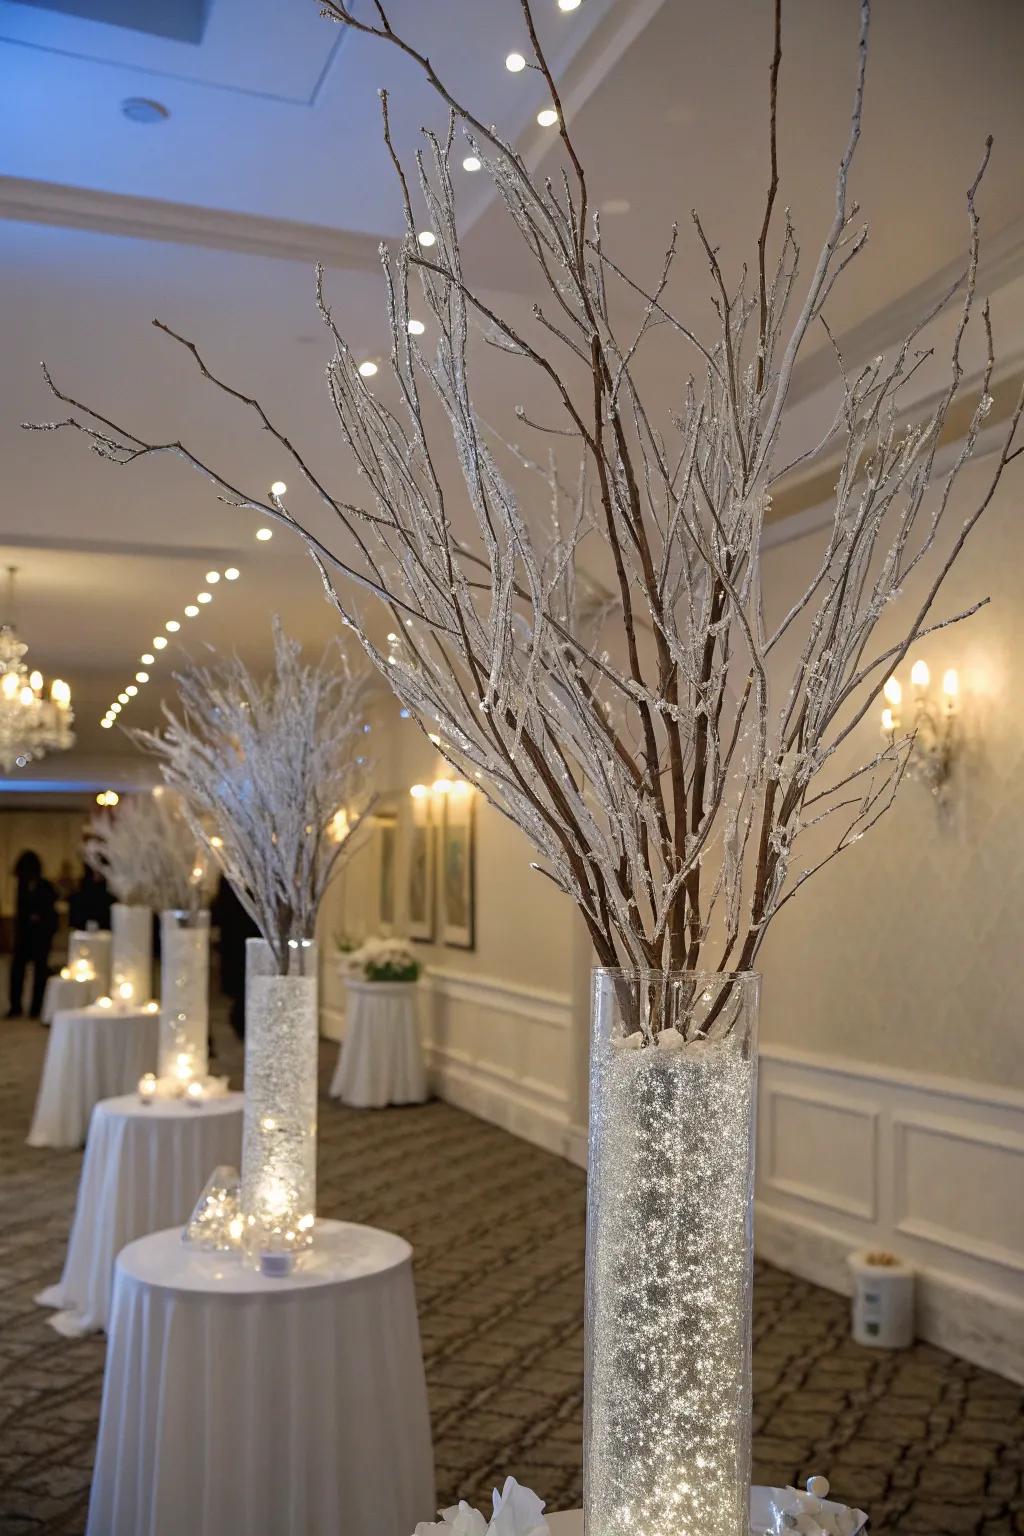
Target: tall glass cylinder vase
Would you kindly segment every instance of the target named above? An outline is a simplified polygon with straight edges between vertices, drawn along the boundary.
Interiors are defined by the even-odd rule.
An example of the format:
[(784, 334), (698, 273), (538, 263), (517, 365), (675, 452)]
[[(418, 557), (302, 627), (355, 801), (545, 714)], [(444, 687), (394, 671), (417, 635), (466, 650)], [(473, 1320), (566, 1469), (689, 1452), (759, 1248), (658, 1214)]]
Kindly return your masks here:
[(208, 1071), (208, 1017), (210, 912), (169, 909), (161, 913), (161, 1024), (158, 1074), (163, 1078), (177, 1078), (185, 1084), (193, 1078), (205, 1078)]
[(112, 945), (111, 950), (111, 992), (115, 1003), (141, 1005), (152, 997), (152, 913), (149, 907), (114, 903), (111, 912)]
[(289, 949), (289, 973), (279, 975), (270, 947), (261, 939), (248, 939), (246, 946), (246, 991), (245, 1090), (241, 1184), (241, 1206), (247, 1248), (254, 1255), (293, 1252), (311, 1240), (315, 1208), (318, 1062), (318, 1010), (317, 947), (308, 940)]
[(586, 1536), (747, 1536), (750, 1477), (750, 1344), (756, 1049), (759, 978), (753, 974), (715, 975), (601, 970), (594, 972), (587, 1241), (585, 1493)]

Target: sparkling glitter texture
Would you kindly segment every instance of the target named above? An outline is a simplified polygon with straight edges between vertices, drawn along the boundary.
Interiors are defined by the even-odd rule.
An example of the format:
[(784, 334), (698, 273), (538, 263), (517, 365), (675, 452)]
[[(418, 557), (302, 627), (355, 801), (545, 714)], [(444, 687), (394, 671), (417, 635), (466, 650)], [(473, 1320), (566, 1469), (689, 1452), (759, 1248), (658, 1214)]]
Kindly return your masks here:
[[(150, 907), (115, 903), (111, 911), (111, 993), (116, 1002), (129, 1002), (139, 1006), (152, 997), (152, 915)], [(130, 995), (126, 999), (121, 989), (126, 985), (132, 988)]]
[(759, 977), (604, 971), (594, 972), (587, 1260), (585, 1499), (587, 1536), (747, 1536), (750, 1475), (750, 1332), (756, 1035)]
[(315, 1203), (317, 1106), (317, 948), (308, 941), (289, 950), (291, 973), (278, 975), (269, 946), (261, 939), (249, 939), (246, 948), (246, 1028), (241, 1211), (245, 1225), (244, 1244), (253, 1257), (262, 1252), (307, 1246), (312, 1237)]
[(210, 915), (208, 910), (191, 911), (170, 908), (161, 914), (161, 1024), (158, 1075), (162, 1078), (184, 1077), (186, 1067), (188, 1077), (205, 1078), (208, 1068), (208, 1003)]

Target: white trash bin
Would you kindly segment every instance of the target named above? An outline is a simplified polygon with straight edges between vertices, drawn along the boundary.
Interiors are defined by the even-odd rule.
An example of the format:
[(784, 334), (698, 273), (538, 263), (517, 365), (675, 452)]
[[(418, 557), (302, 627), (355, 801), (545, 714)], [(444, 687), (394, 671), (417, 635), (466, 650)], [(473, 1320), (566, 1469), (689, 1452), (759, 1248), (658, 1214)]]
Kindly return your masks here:
[(906, 1348), (914, 1342), (914, 1272), (911, 1266), (893, 1254), (877, 1250), (864, 1250), (851, 1255), (848, 1261), (853, 1278), (852, 1331), (854, 1340), (862, 1346), (890, 1349)]

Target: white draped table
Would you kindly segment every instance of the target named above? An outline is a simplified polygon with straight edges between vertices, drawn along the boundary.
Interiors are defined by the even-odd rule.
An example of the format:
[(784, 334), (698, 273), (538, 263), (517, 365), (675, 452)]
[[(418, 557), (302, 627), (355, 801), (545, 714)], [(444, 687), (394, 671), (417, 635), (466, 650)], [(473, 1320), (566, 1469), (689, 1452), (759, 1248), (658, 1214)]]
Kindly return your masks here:
[(88, 1536), (360, 1536), (410, 1536), (418, 1521), (435, 1518), (432, 1452), (409, 1245), (396, 1236), (363, 1226), (318, 1221), (316, 1245), (290, 1277), (270, 1280), (237, 1259), (183, 1244), (176, 1229), (142, 1238), (125, 1248), (117, 1259)]
[(40, 1018), (44, 1024), (50, 1024), (58, 1012), (87, 1007), (106, 991), (98, 979), (80, 980), (53, 974), (47, 979)]
[(49, 1323), (61, 1333), (69, 1337), (107, 1329), (114, 1267), (117, 1252), (134, 1239), (169, 1226), (183, 1227), (210, 1175), (218, 1165), (240, 1165), (243, 1094), (229, 1093), (206, 1099), (199, 1108), (178, 1099), (141, 1104), (136, 1093), (102, 1101), (95, 1106), (90, 1123), (73, 1224), (61, 1281), (35, 1297), (39, 1304), (60, 1309)]
[(417, 984), (347, 980), (346, 1032), (330, 1089), (330, 1094), (350, 1106), (363, 1108), (422, 1102), (428, 1097), (416, 1008)]
[(79, 1147), (84, 1143), (92, 1109), (100, 1101), (132, 1090), (144, 1072), (156, 1070), (159, 1012), (96, 1006), (58, 1012), (53, 1020), (28, 1144), (37, 1147)]

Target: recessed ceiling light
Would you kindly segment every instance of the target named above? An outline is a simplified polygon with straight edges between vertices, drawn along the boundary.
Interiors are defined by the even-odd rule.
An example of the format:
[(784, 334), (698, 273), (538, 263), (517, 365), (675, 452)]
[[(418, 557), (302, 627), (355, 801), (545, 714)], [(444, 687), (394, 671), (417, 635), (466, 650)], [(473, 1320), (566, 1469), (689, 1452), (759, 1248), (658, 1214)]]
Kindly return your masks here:
[(578, 8), (581, 4), (581, 0), (558, 0), (558, 8), (564, 12), (571, 12)]
[(100, 723), (102, 728), (108, 729), (112, 728), (114, 721), (110, 718), (103, 718)]
[(142, 97), (128, 97), (121, 101), (121, 110), (124, 116), (133, 122), (140, 124), (153, 124), (162, 122), (168, 119), (170, 115), (169, 109), (158, 100)]
[(236, 581), (239, 577), (240, 573), (238, 569), (234, 567), (227, 567), (224, 573), (225, 579), (228, 581)]
[(168, 642), (164, 636), (160, 635), (154, 637), (153, 641), (154, 649), (161, 650), (167, 646)]
[(169, 632), (173, 633), (179, 631), (181, 627), (180, 623), (177, 619), (173, 619), (166, 622), (165, 629)]
[(155, 659), (154, 655), (148, 652), (142, 654), (140, 657), (141, 662), (145, 665), (151, 665), (154, 663)]
[(134, 684), (129, 684), (125, 690), (125, 692), (129, 698), (134, 698), (138, 693), (138, 687)]
[(421, 247), (428, 248), (433, 247), (436, 243), (436, 236), (431, 230), (422, 230), (417, 235), (417, 239)]
[(365, 360), (358, 365), (358, 374), (366, 379), (374, 376), (378, 373), (378, 364), (371, 360)]
[(482, 167), (482, 162), (478, 156), (470, 155), (463, 159), (462, 166), (465, 171), (471, 173), (478, 172)]
[(408, 323), (408, 333), (415, 336), (424, 335), (426, 328), (425, 323), (418, 319), (410, 319)]
[(278, 497), (283, 496), (287, 491), (287, 486), (285, 482), (279, 480), (272, 483), (270, 489), (272, 494)]
[(205, 590), (199, 592), (197, 595), (197, 602), (200, 604), (209, 604), (212, 600), (212, 594)]
[(198, 616), (200, 609), (194, 604), (190, 604), (185, 607), (184, 612), (186, 616), (191, 617)]
[(216, 570), (206, 572), (205, 579), (208, 584), (213, 585), (220, 581), (220, 572)]
[(273, 531), (268, 527), (261, 527), (256, 530), (256, 539), (262, 542), (269, 541), (273, 536)]
[(135, 675), (136, 682), (141, 683), (145, 683), (149, 681), (149, 672), (139, 670)]
[(516, 73), (523, 71), (526, 67), (526, 59), (520, 52), (512, 52), (505, 58), (505, 67), (509, 72)]
[(127, 703), (130, 697), (126, 691), (122, 691), (118, 696), (118, 703), (122, 706)]
[(549, 127), (555, 125), (558, 121), (558, 113), (554, 107), (547, 107), (538, 112), (537, 117), (538, 124), (543, 127)]

